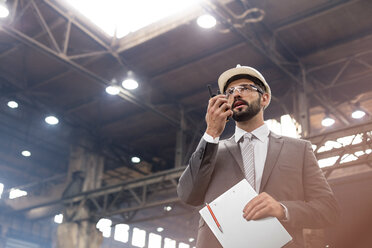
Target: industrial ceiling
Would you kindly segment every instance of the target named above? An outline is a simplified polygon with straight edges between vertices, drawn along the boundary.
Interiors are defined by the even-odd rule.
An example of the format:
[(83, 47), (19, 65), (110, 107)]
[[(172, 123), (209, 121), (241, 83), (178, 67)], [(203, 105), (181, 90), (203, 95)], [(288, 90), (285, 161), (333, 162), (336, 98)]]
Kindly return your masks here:
[[(187, 164), (187, 158), (193, 150), (205, 129), (204, 116), (209, 96), (206, 85), (210, 83), (217, 92), (217, 79), (220, 73), (239, 64), (252, 66), (260, 70), (272, 88), (273, 98), (271, 105), (265, 112), (266, 119), (276, 119), (285, 114), (290, 114), (301, 122), (303, 107), (298, 99), (299, 94), (305, 94), (308, 102), (305, 110), (309, 124), (307, 137), (369, 121), (372, 108), (372, 28), (372, 1), (364, 0), (281, 0), (231, 0), (201, 1), (200, 7), (191, 14), (160, 22), (119, 39), (110, 37), (85, 18), (61, 1), (45, 0), (7, 0), (12, 15), (0, 22), (0, 181), (10, 187), (33, 184), (45, 179), (63, 177), (67, 173), (71, 146), (82, 139), (89, 140), (89, 149), (102, 155), (105, 159), (104, 186), (122, 182)], [(123, 88), (118, 96), (107, 95), (105, 88), (114, 80), (121, 81), (130, 73), (139, 81), (139, 87), (131, 92)], [(197, 16), (205, 12), (217, 17), (217, 27), (203, 30), (196, 23)], [(367, 112), (366, 118), (355, 120), (349, 116), (357, 105)], [(335, 125), (329, 128), (322, 127), (320, 123), (324, 115), (332, 115), (336, 120)], [(49, 114), (57, 115), (60, 122), (55, 126), (48, 126), (43, 119)], [(9, 100), (15, 100), (20, 104), (16, 110), (6, 106)], [(263, 20), (259, 19), (256, 12), (249, 12), (253, 7), (263, 11)], [(138, 156), (143, 160), (139, 165), (130, 161), (131, 156)], [(20, 152), (25, 149), (31, 150), (33, 156), (23, 157)], [(229, 123), (225, 135), (231, 134), (233, 123)]]

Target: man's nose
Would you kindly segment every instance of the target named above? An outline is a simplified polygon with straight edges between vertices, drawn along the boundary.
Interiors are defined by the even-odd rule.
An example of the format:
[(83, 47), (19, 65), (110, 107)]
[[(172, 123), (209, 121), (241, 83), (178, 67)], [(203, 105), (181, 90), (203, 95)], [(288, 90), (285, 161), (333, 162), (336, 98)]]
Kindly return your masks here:
[(241, 94), (240, 96), (241, 91), (240, 90), (235, 88), (233, 92), (233, 95), (232, 93), (234, 100), (237, 96), (238, 97), (240, 98)]

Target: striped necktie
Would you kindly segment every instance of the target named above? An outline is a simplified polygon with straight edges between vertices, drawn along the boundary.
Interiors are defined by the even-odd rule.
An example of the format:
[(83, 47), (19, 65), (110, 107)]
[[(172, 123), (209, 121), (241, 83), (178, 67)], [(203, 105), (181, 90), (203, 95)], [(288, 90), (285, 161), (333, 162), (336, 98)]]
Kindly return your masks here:
[(251, 134), (249, 133), (245, 133), (247, 134), (244, 134), (243, 139), (241, 143), (241, 154), (242, 154), (244, 169), (243, 167), (244, 174), (246, 179), (255, 190), (255, 176), (254, 155), (254, 146), (252, 140), (255, 137)]

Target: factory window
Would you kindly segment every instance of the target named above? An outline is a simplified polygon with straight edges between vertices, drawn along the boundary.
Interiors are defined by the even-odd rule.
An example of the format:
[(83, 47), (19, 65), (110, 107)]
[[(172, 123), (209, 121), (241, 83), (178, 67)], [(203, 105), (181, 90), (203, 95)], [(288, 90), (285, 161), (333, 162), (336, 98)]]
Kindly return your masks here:
[(189, 248), (191, 247), (187, 244), (181, 242), (180, 244), (179, 242), (179, 248)]
[(145, 230), (142, 230), (138, 228), (134, 228), (133, 230), (132, 245), (138, 247), (143, 247), (145, 246), (146, 232)]
[(114, 239), (121, 242), (127, 243), (129, 239), (129, 225), (125, 224), (117, 224), (115, 227)]
[(0, 185), (0, 200), (3, 192), (4, 186), (1, 182)]
[(103, 218), (99, 220), (96, 226), (96, 228), (100, 230), (102, 233), (104, 235), (102, 236), (107, 238), (111, 236), (111, 229), (112, 221), (108, 219)]
[(165, 238), (164, 241), (164, 248), (176, 248), (176, 241), (168, 238)]
[(148, 248), (161, 248), (161, 243), (162, 237), (160, 235), (152, 233), (150, 233), (149, 236), (149, 241)]

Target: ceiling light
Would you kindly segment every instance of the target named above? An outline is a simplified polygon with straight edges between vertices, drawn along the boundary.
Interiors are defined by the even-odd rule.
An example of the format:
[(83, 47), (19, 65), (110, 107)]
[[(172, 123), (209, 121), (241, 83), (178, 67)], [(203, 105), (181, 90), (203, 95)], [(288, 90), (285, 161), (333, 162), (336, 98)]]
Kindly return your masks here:
[(9, 11), (5, 3), (7, 1), (0, 1), (0, 18), (5, 18), (9, 15)]
[(360, 110), (355, 110), (352, 114), (352, 118), (357, 119), (359, 119), (365, 116), (366, 113), (364, 111)]
[(127, 79), (122, 82), (122, 86), (126, 89), (130, 90), (134, 90), (134, 89), (138, 88), (138, 82), (136, 80), (132, 79)]
[(59, 123), (58, 117), (57, 119), (56, 117), (51, 115), (52, 116), (49, 116), (45, 118), (45, 122), (49, 124), (50, 125), (55, 125)]
[(189, 242), (192, 242), (196, 239), (193, 238), (189, 238)]
[(197, 20), (197, 24), (201, 27), (207, 29), (214, 27), (216, 24), (216, 19), (212, 16), (207, 14), (205, 15), (200, 16)]
[(57, 214), (56, 216), (55, 214), (54, 221), (55, 223), (60, 224), (63, 222), (63, 214)]
[(142, 160), (138, 157), (132, 157), (131, 159), (132, 163), (140, 163), (141, 161)]
[(18, 103), (14, 101), (10, 101), (7, 103), (8, 107), (15, 109), (13, 108), (18, 108)]
[(322, 120), (321, 124), (326, 127), (332, 126), (335, 122), (336, 121), (332, 118), (327, 116)]
[(25, 157), (30, 157), (31, 156), (31, 152), (27, 150), (24, 150), (20, 153)]
[(160, 227), (159, 226), (156, 230), (158, 231), (156, 232), (160, 232), (164, 231), (164, 228)]
[(118, 86), (110, 85), (111, 86), (107, 86), (106, 89), (105, 89), (108, 94), (113, 95), (118, 95), (120, 92), (120, 88)]
[(164, 210), (168, 212), (172, 210), (172, 207), (168, 205), (169, 206), (166, 206), (165, 205)]

